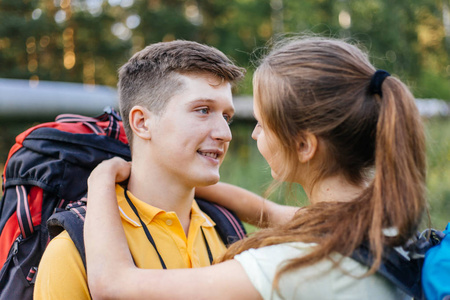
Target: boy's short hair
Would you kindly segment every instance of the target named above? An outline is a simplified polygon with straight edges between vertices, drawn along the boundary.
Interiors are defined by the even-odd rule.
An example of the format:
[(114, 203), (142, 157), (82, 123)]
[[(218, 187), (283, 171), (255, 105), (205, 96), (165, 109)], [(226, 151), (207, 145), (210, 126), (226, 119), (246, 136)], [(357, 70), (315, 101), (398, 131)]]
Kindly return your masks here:
[(244, 76), (245, 69), (236, 66), (229, 58), (216, 48), (190, 41), (176, 40), (177, 41), (155, 43), (148, 46), (131, 57), (129, 61), (119, 69), (119, 99), (120, 109), (123, 120), (125, 131), (131, 146), (132, 140), (132, 132), (129, 122), (129, 113), (133, 106), (140, 105), (158, 114), (162, 112), (166, 106), (169, 99), (183, 88), (183, 83), (180, 79), (179, 74), (200, 73), (210, 73), (220, 77), (225, 81), (232, 83), (236, 82)]

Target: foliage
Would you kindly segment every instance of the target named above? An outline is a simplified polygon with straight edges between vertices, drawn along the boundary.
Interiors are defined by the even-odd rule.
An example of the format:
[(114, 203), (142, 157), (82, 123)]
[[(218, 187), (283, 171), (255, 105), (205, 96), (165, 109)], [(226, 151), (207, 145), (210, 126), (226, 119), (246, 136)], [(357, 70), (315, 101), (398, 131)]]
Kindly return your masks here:
[[(284, 33), (296, 34), (307, 31), (328, 36), (349, 38), (360, 43), (370, 51), (372, 59), (377, 67), (386, 69), (408, 80), (421, 97), (431, 98), (450, 99), (450, 60), (450, 33), (444, 24), (449, 12), (447, 1), (425, 0), (366, 0), (303, 0), (106, 0), (0, 0), (0, 77), (81, 82), (92, 84), (116, 85), (116, 69), (121, 65), (135, 52), (151, 43), (176, 39), (193, 40), (215, 46), (231, 57), (240, 65), (248, 68), (251, 75), (254, 50), (263, 47), (270, 40)], [(239, 93), (251, 93), (251, 80), (247, 78)], [(436, 90), (428, 86), (437, 82), (440, 88)]]
[(445, 228), (445, 226), (450, 220), (449, 214), (450, 210), (450, 129), (450, 120), (437, 118), (426, 121), (427, 143), (427, 153), (428, 163), (427, 184), (431, 218), (433, 225), (437, 228)]
[(445, 99), (450, 100), (450, 89), (449, 87), (450, 83), (448, 79), (442, 77), (438, 74), (432, 70), (425, 70), (420, 76), (418, 80), (419, 84), (414, 88), (414, 95), (418, 98), (424, 98)]

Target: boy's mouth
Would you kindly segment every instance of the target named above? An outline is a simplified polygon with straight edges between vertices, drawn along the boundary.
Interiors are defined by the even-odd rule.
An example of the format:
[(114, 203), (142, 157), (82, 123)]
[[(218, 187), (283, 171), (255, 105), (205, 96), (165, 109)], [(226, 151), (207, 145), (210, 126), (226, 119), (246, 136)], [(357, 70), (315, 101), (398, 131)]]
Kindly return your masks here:
[(197, 151), (199, 154), (205, 156), (210, 157), (214, 159), (217, 159), (219, 155), (217, 152), (207, 152)]

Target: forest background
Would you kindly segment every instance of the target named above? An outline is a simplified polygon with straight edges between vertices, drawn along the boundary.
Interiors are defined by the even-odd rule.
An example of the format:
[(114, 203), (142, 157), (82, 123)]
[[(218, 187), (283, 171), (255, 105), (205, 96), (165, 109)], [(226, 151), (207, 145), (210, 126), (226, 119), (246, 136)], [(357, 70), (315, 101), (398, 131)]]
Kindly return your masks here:
[[(0, 0), (0, 78), (28, 79), (31, 86), (43, 81), (78, 82), (90, 87), (101, 85), (115, 87), (117, 82), (117, 69), (134, 53), (151, 43), (176, 39), (193, 40), (216, 47), (248, 70), (245, 80), (234, 92), (238, 95), (252, 95), (251, 78), (258, 58), (270, 41), (274, 41), (280, 36), (309, 32), (328, 37), (347, 38), (369, 51), (371, 60), (377, 68), (385, 69), (409, 84), (416, 98), (450, 100), (450, 0), (221, 0)], [(448, 116), (424, 118), (428, 140), (428, 194), (433, 225), (442, 229), (450, 219), (450, 121)], [(221, 169), (222, 180), (239, 185), (261, 194), (270, 181), (270, 171), (250, 137), (253, 120), (238, 120), (232, 125), (233, 137), (229, 153)], [(0, 120), (0, 171), (16, 135), (37, 121), (16, 119)], [(282, 202), (289, 197), (281, 190), (270, 198)], [(305, 198), (300, 188), (296, 193), (304, 204)]]

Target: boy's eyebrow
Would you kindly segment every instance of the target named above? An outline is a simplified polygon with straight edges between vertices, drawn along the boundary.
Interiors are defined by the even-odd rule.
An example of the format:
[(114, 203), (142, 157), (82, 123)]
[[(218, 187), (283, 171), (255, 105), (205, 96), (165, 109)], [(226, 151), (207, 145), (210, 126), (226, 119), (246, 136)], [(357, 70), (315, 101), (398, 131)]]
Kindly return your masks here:
[(196, 99), (187, 103), (188, 105), (200, 103), (209, 102), (213, 102), (215, 101), (209, 98), (199, 98), (197, 99)]

